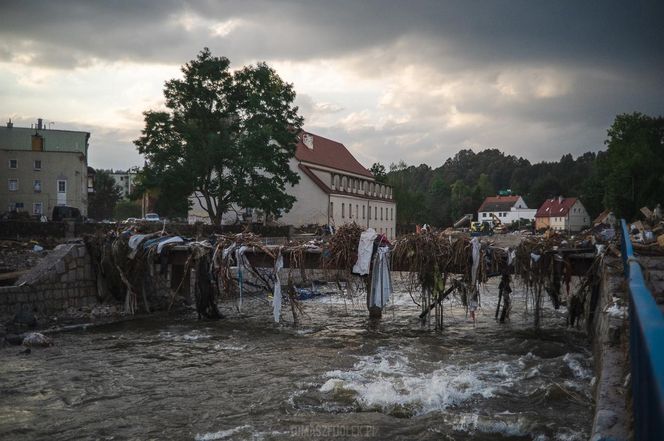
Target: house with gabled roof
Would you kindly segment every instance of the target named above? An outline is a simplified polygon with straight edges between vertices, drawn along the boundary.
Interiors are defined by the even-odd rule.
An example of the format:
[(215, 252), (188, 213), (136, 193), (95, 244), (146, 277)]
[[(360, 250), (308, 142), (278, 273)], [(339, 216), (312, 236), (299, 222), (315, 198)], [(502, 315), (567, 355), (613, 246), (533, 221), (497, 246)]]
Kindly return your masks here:
[(37, 217), (45, 216), (50, 218), (55, 206), (69, 206), (78, 208), (83, 215), (87, 215), (89, 193), (93, 191), (89, 178), (88, 157), (90, 132), (50, 129), (40, 117), (31, 127), (15, 127), (11, 120), (0, 128), (0, 177), (0, 213), (7, 211), (26, 212), (30, 215)]
[(514, 222), (518, 222), (520, 219), (533, 220), (537, 210), (528, 208), (522, 197), (518, 195), (499, 195), (497, 196), (491, 196), (486, 198), (478, 210), (478, 221), (483, 222), (488, 222), (497, 223), (496, 218), (503, 224), (510, 224)]
[(587, 211), (579, 199), (574, 197), (567, 198), (559, 197), (546, 200), (538, 210), (535, 216), (537, 230), (548, 228), (559, 231), (578, 232), (590, 226), (590, 217)]
[[(290, 211), (282, 213), (277, 222), (286, 225), (300, 226), (309, 225), (332, 225), (339, 226), (346, 223), (354, 222), (366, 228), (370, 227), (392, 239), (396, 233), (396, 204), (391, 186), (376, 181), (371, 172), (361, 165), (346, 147), (341, 143), (303, 130), (298, 137), (295, 155), (290, 161), (290, 168), (300, 176), (300, 182), (286, 191), (297, 199)], [(248, 220), (261, 222), (260, 213), (251, 210), (237, 209), (227, 213), (222, 218), (222, 224), (232, 224)], [(209, 224), (209, 219), (196, 198), (191, 196), (192, 207), (189, 212), (189, 223), (201, 221)]]

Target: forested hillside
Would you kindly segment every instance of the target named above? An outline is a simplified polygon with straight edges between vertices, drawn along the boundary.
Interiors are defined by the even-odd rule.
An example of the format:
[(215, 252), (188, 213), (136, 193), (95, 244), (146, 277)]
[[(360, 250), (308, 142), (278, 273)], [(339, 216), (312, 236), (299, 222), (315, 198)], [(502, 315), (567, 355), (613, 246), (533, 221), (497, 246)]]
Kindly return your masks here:
[(607, 135), (606, 146), (598, 146), (599, 152), (588, 152), (576, 157), (566, 153), (559, 161), (532, 163), (525, 158), (506, 155), (498, 149), (486, 149), (476, 153), (468, 149), (461, 150), (453, 157), (446, 160), (441, 167), (433, 169), (427, 165), (409, 166), (403, 161), (389, 166), (387, 171), (381, 164), (374, 164), (372, 170), (377, 178), (392, 185), (398, 205), (398, 224), (428, 223), (438, 226), (447, 226), (466, 213), (475, 213), (484, 198), (506, 188), (523, 196), (529, 207), (536, 208), (547, 198), (560, 195), (580, 197), (592, 217), (606, 208), (611, 208), (617, 215), (632, 218), (641, 206), (664, 202), (664, 118), (634, 113), (617, 116)]

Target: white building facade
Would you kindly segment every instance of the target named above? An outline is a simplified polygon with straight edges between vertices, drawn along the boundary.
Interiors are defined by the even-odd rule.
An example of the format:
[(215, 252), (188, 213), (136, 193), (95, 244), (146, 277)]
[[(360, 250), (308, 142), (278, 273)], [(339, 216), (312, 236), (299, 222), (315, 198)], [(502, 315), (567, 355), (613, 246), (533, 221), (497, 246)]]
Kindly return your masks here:
[(521, 196), (514, 195), (508, 196), (497, 196), (487, 197), (478, 210), (478, 221), (482, 222), (485, 221), (497, 224), (496, 218), (503, 224), (510, 224), (523, 219), (531, 221), (535, 219), (537, 209), (529, 209)]
[[(280, 224), (298, 227), (309, 225), (333, 225), (337, 227), (346, 223), (354, 222), (365, 228), (373, 228), (379, 233), (385, 234), (390, 240), (395, 239), (397, 210), (391, 187), (375, 180), (372, 174), (357, 161), (343, 144), (311, 133), (301, 132), (295, 155), (290, 161), (290, 168), (300, 176), (300, 182), (287, 191), (297, 199), (291, 210), (282, 214), (276, 222)], [(265, 222), (259, 212), (239, 208), (223, 214), (222, 224), (232, 224), (244, 221)], [(202, 208), (195, 194), (190, 199), (192, 207), (189, 211), (189, 222), (210, 222), (206, 212)]]
[(129, 195), (134, 191), (135, 181), (137, 174), (128, 170), (127, 172), (120, 171), (116, 171), (109, 174), (114, 178), (116, 184), (120, 187), (122, 192), (122, 196), (125, 200), (129, 200)]

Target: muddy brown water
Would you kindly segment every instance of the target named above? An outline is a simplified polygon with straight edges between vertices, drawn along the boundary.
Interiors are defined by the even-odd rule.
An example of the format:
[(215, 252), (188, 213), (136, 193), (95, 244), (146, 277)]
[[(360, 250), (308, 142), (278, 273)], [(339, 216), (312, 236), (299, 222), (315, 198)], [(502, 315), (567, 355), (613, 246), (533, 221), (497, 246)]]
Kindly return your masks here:
[(406, 293), (398, 293), (379, 323), (369, 321), (361, 298), (352, 303), (335, 294), (302, 302), (307, 314), (295, 328), (285, 304), (285, 324), (277, 325), (271, 322), (271, 307), (260, 297), (245, 302), (240, 315), (231, 303), (222, 308), (227, 318), (217, 322), (198, 321), (194, 314), (155, 317), (55, 335), (55, 347), (34, 350), (28, 355), (17, 355), (19, 347), (0, 348), (0, 439), (14, 440), (145, 439), (211, 440), (354, 439), (453, 440), (584, 440), (589, 438), (593, 404), (591, 392), (592, 360), (587, 339), (580, 331), (565, 329), (564, 313), (547, 308), (542, 331), (532, 331), (532, 317), (524, 312), (524, 294), (516, 288), (510, 323), (502, 325), (494, 321), (495, 284), (487, 285), (477, 323), (468, 322), (458, 299), (445, 303), (445, 329), (441, 334), (418, 322), (419, 309)]

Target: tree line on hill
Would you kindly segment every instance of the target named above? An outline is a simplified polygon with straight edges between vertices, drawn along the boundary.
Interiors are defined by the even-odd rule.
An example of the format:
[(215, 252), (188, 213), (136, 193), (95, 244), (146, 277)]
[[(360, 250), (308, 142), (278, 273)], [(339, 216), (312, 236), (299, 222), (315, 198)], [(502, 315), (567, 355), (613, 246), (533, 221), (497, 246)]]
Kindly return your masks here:
[(653, 206), (664, 201), (664, 118), (633, 113), (617, 115), (607, 134), (606, 150), (585, 153), (576, 157), (566, 153), (559, 161), (532, 163), (524, 158), (505, 154), (497, 149), (486, 149), (476, 153), (464, 148), (435, 169), (427, 165), (409, 166), (403, 161), (390, 165), (387, 170), (381, 163), (375, 163), (371, 169), (377, 179), (393, 186), (395, 199), (398, 205), (397, 224), (427, 223), (438, 226), (448, 226), (465, 214), (475, 213), (486, 196), (496, 195), (499, 190), (511, 189), (513, 194), (521, 195), (530, 208), (538, 208), (546, 199), (561, 195), (579, 197), (592, 218), (605, 209), (611, 209), (618, 216), (630, 219), (635, 217), (641, 206)]

